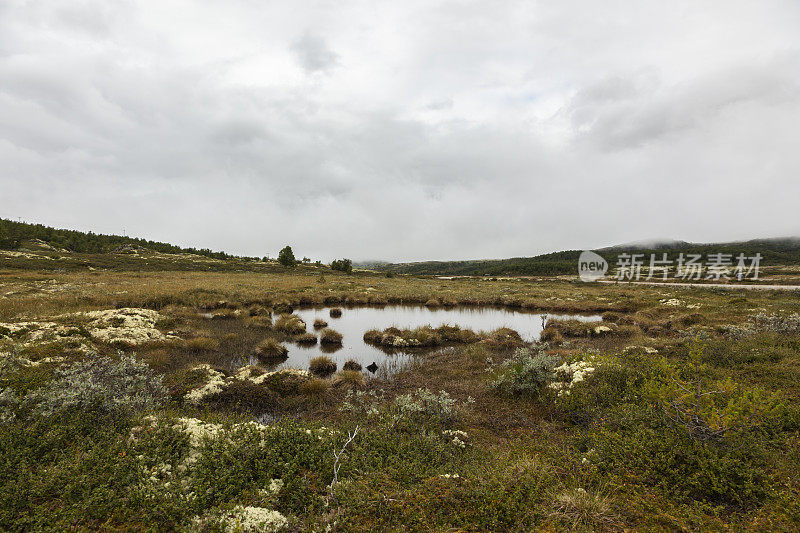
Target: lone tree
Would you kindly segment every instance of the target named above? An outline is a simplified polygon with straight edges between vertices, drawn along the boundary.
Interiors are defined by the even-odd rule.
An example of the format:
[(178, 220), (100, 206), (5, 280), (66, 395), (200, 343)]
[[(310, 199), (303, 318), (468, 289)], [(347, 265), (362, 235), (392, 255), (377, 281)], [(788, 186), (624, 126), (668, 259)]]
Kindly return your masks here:
[(297, 261), (296, 260), (291, 247), (287, 245), (279, 253), (278, 258), (278, 262), (282, 265), (288, 267), (294, 267)]
[(346, 259), (341, 259), (332, 261), (330, 265), (331, 269), (348, 273), (352, 273), (352, 260), (344, 258)]

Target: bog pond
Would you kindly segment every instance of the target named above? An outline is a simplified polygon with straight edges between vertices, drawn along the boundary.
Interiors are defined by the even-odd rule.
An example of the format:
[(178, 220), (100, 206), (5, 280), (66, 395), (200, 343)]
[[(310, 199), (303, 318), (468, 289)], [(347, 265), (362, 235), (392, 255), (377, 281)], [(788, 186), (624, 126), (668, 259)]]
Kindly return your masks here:
[(415, 353), (420, 353), (423, 349), (394, 350), (390, 353), (364, 342), (363, 335), (367, 330), (394, 327), (402, 329), (411, 329), (429, 325), (435, 328), (445, 324), (475, 331), (490, 331), (503, 327), (508, 327), (518, 332), (525, 341), (537, 341), (547, 319), (576, 319), (584, 321), (597, 321), (602, 319), (597, 315), (586, 316), (539, 313), (501, 308), (481, 307), (431, 308), (419, 306), (392, 305), (380, 307), (342, 308), (342, 315), (337, 318), (330, 317), (330, 307), (294, 310), (307, 323), (307, 331), (314, 332), (312, 325), (317, 318), (327, 321), (329, 327), (343, 334), (342, 345), (334, 347), (320, 344), (305, 346), (290, 342), (283, 343), (288, 350), (288, 359), (274, 368), (291, 367), (307, 370), (310, 358), (325, 354), (335, 360), (339, 369), (349, 358), (358, 361), (366, 371), (375, 372), (375, 368), (383, 367), (389, 372), (406, 364)]

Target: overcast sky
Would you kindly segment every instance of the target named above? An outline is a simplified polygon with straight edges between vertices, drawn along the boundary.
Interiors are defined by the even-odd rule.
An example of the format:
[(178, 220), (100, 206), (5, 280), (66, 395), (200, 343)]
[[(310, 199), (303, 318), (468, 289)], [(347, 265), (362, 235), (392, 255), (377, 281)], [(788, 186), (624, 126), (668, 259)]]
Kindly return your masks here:
[(563, 249), (593, 248), (641, 239), (672, 238), (699, 242), (800, 234), (800, 1), (555, 1), (545, 2), (459, 1), (319, 2), (244, 0), (213, 1), (1, 0), (0, 5), (0, 216), (64, 227), (128, 235), (249, 255), (272, 255), (289, 242), (299, 257), (412, 260), (523, 256)]

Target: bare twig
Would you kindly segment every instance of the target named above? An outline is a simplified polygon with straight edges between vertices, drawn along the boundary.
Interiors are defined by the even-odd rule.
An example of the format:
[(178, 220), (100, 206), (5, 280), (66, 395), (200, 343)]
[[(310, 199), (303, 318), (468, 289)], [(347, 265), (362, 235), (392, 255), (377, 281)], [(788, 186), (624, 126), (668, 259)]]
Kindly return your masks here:
[(330, 489), (332, 490), (338, 482), (338, 473), (341, 467), (340, 460), (345, 451), (347, 447), (353, 440), (357, 434), (360, 426), (356, 425), (354, 431), (348, 433), (348, 439), (339, 451), (334, 450), (333, 452), (335, 459), (334, 463), (333, 468), (334, 477), (330, 485)]

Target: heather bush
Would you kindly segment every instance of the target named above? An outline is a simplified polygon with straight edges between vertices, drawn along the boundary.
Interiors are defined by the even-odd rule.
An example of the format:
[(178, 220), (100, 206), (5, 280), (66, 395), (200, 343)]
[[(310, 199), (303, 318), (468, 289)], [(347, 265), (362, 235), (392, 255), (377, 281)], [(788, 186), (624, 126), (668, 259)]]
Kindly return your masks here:
[(795, 313), (791, 315), (784, 317), (774, 314), (770, 315), (762, 312), (750, 319), (757, 330), (774, 332), (789, 335), (796, 335), (800, 334), (800, 314)]
[(105, 357), (92, 357), (86, 361), (74, 363), (62, 369), (56, 370), (56, 379), (45, 388), (37, 390), (26, 396), (26, 402), (33, 404), (33, 413), (42, 416), (51, 416), (59, 413), (76, 409), (97, 411), (106, 414), (116, 414), (139, 411), (161, 404), (166, 396), (166, 390), (162, 383), (162, 378), (151, 370), (146, 363), (138, 362), (133, 355), (121, 355), (117, 360)]
[[(394, 403), (402, 416), (408, 419), (434, 423), (448, 428), (461, 419), (458, 402), (445, 391), (434, 392), (420, 387), (415, 392), (396, 397)], [(467, 403), (473, 403), (469, 399)]]
[(491, 389), (506, 395), (516, 395), (539, 396), (555, 378), (555, 370), (560, 361), (558, 357), (546, 353), (545, 348), (540, 345), (527, 348), (518, 348), (512, 357), (490, 369), (489, 385)]

